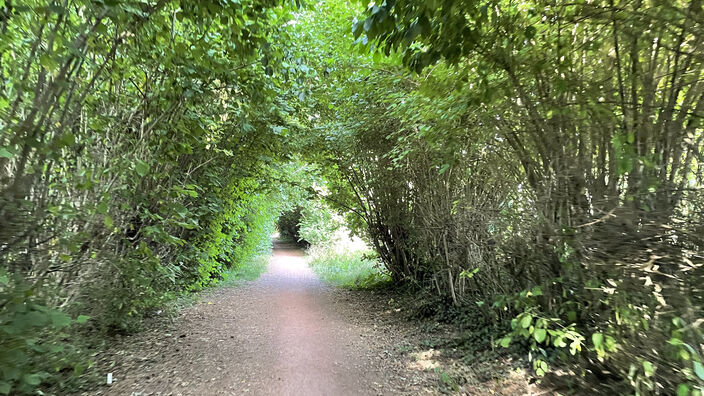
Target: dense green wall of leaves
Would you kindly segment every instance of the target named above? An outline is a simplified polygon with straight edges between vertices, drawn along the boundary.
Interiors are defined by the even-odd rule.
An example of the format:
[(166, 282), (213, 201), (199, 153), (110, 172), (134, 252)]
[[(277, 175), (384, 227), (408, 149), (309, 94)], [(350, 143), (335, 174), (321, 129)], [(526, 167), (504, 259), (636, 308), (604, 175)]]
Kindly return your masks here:
[(88, 360), (72, 361), (59, 333), (78, 331), (76, 321), (83, 323), (79, 331), (120, 332), (137, 329), (142, 318), (161, 309), (166, 302), (188, 290), (197, 290), (216, 282), (227, 269), (243, 265), (268, 248), (282, 190), (272, 181), (278, 161), (286, 156), (289, 119), (293, 109), (285, 103), (286, 95), (296, 98), (295, 82), (284, 75), (296, 69), (282, 66), (288, 35), (282, 28), (296, 4), (268, 0), (216, 1), (11, 1), (0, 1), (0, 295), (0, 394), (30, 391), (41, 383), (58, 382), (57, 371), (81, 374)]
[[(446, 302), (484, 316), (474, 327), (495, 326), (495, 344), (529, 351), (535, 374), (543, 377), (553, 366), (568, 363), (576, 373), (604, 380), (599, 392), (613, 394), (702, 394), (704, 379), (701, 320), (704, 313), (702, 235), (702, 173), (704, 89), (703, 10), (701, 1), (615, 1), (392, 0), (353, 5), (323, 4), (326, 20), (309, 18), (301, 31), (313, 54), (308, 61), (317, 74), (308, 108), (313, 115), (307, 153), (327, 177), (330, 203), (348, 214), (351, 225), (374, 246), (394, 280), (436, 294)], [(354, 39), (357, 52), (347, 50)]]

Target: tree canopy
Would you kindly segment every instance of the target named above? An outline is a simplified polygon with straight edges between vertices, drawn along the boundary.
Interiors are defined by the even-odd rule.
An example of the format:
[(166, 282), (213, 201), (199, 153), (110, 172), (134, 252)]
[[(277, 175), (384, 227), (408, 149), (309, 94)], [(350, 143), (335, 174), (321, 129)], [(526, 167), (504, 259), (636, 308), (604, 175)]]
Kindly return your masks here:
[(372, 246), (391, 279), (434, 303), (474, 312), (476, 328), (491, 327), (491, 343), (528, 352), (537, 377), (562, 364), (610, 380), (614, 393), (701, 395), (704, 383), (702, 330), (703, 228), (704, 7), (701, 1), (617, 0), (387, 0), (365, 4), (328, 1), (224, 0), (0, 1), (0, 394), (27, 392), (58, 381), (63, 368), (79, 374), (85, 369), (70, 356), (79, 348), (63, 341), (66, 334), (130, 332), (175, 296), (216, 284), (228, 269), (242, 266), (267, 248), (278, 215), (314, 198), (345, 216), (348, 227)]

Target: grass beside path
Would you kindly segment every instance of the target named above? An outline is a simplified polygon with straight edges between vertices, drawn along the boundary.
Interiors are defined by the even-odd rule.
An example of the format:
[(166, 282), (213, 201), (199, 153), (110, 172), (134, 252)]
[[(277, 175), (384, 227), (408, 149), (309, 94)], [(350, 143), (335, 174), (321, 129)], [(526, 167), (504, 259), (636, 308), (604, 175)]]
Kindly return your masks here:
[(217, 285), (221, 287), (235, 287), (246, 281), (252, 281), (257, 279), (266, 271), (268, 263), (271, 257), (271, 254), (262, 254), (241, 267), (229, 269), (225, 273), (222, 281)]
[(325, 281), (337, 286), (358, 289), (363, 289), (377, 287), (389, 282), (390, 278), (379, 265), (377, 260), (371, 258), (371, 251), (351, 249), (342, 245), (327, 245), (323, 246), (314, 246), (308, 249), (309, 264), (316, 274)]

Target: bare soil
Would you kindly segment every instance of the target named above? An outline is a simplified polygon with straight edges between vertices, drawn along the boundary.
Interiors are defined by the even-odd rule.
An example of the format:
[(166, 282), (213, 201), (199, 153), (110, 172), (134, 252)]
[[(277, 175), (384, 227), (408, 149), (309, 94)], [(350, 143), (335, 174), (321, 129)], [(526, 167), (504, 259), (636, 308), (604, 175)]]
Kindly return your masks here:
[(309, 268), (301, 251), (292, 246), (277, 243), (266, 273), (258, 280), (234, 287), (219, 288), (202, 295), (198, 303), (183, 310), (171, 326), (160, 326), (118, 342), (100, 357), (97, 369), (113, 375), (113, 384), (100, 386), (84, 395), (357, 395), (488, 394), (520, 395), (533, 393), (522, 375), (482, 383), (464, 380), (458, 385), (446, 379), (465, 373), (467, 368), (453, 360), (443, 359), (441, 352), (421, 345), (426, 336), (422, 327), (409, 325), (390, 301), (384, 301), (385, 295), (334, 288), (322, 283)]

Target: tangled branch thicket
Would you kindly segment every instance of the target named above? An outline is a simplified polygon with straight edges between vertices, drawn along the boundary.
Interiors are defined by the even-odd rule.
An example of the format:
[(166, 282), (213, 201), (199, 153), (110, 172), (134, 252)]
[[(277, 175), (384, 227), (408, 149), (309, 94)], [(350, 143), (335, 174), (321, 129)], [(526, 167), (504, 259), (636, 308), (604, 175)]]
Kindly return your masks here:
[(274, 163), (286, 153), (285, 120), (292, 111), (283, 98), (289, 86), (279, 74), (286, 34), (281, 28), (290, 11), (275, 1), (211, 2), (148, 1), (104, 2), (62, 0), (58, 1), (0, 1), (0, 295), (0, 394), (32, 391), (39, 383), (57, 381), (66, 370), (79, 376), (89, 362), (82, 357), (79, 364), (69, 358), (62, 333), (77, 319), (98, 331), (117, 332), (133, 330), (144, 316), (153, 314), (185, 290), (197, 290), (221, 278), (225, 269), (242, 265), (267, 247), (277, 211), (278, 188), (270, 182), (280, 170)]
[[(612, 378), (613, 392), (700, 394), (704, 379), (702, 364), (702, 201), (702, 151), (704, 106), (703, 51), (704, 15), (701, 1), (664, 2), (635, 0), (583, 2), (431, 1), (402, 0), (371, 5), (352, 28), (360, 46), (386, 54), (390, 59), (373, 62), (353, 58), (336, 68), (321, 89), (322, 105), (317, 108), (325, 124), (319, 135), (324, 154), (316, 154), (317, 161), (329, 168), (335, 183), (330, 201), (354, 213), (358, 229), (364, 231), (395, 280), (417, 284), (458, 305), (468, 304), (486, 313), (487, 320), (511, 318), (511, 331), (498, 342), (505, 346), (519, 342), (531, 349), (534, 370), (541, 376), (558, 360), (572, 361), (601, 378)], [(397, 59), (416, 73), (408, 76), (397, 65)], [(342, 94), (329, 98), (323, 93), (336, 90)]]

